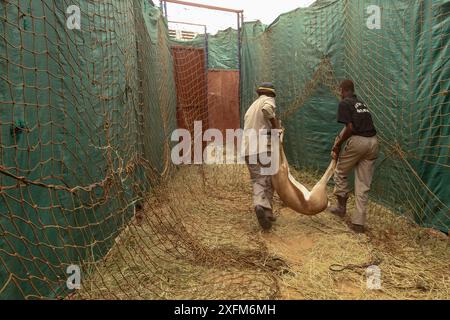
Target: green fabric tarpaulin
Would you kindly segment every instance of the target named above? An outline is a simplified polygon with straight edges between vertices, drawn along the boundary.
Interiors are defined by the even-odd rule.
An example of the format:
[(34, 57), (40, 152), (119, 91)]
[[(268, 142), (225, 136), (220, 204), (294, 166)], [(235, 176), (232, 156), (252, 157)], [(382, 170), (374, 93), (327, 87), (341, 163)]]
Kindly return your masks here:
[[(81, 9), (81, 30), (68, 30), (66, 25), (68, 4), (63, 1), (46, 0), (38, 1), (14, 0), (0, 3), (0, 145), (0, 168), (28, 182), (22, 183), (12, 176), (0, 175), (0, 297), (5, 298), (22, 298), (61, 297), (68, 293), (65, 283), (67, 267), (73, 264), (80, 265), (98, 260), (106, 254), (133, 214), (133, 205), (139, 196), (132, 187), (144, 178), (142, 169), (128, 177), (121, 168), (122, 164), (134, 162), (133, 156), (143, 156), (160, 172), (164, 170), (163, 156), (169, 149), (165, 144), (176, 125), (176, 99), (173, 95), (175, 89), (167, 29), (159, 10), (146, 0), (125, 1), (115, 0), (96, 2), (81, 0), (71, 2)], [(138, 54), (137, 46), (146, 44), (146, 49)], [(162, 89), (170, 91), (163, 95)]]
[[(176, 126), (177, 99), (171, 46), (178, 45), (207, 48), (208, 69), (241, 70), (241, 116), (256, 98), (255, 88), (262, 81), (272, 81), (276, 87), (278, 112), (286, 129), (286, 153), (292, 166), (323, 171), (330, 161), (330, 151), (335, 137), (342, 127), (336, 121), (339, 81), (347, 77), (355, 80), (358, 96), (367, 103), (373, 114), (382, 146), (371, 194), (375, 200), (424, 226), (448, 232), (450, 192), (448, 187), (450, 52), (448, 37), (450, 33), (450, 2), (434, 0), (320, 0), (308, 8), (301, 8), (282, 15), (268, 26), (258, 22), (245, 22), (242, 32), (241, 67), (239, 63), (238, 31), (230, 29), (206, 37), (199, 35), (194, 40), (181, 42), (169, 38), (167, 23), (150, 0), (71, 1), (81, 9), (81, 30), (67, 30), (67, 3), (55, 0), (8, 0), (0, 5), (0, 298), (20, 298), (65, 297), (69, 292), (65, 283), (67, 267), (73, 264), (88, 265), (103, 258), (132, 217), (134, 206), (143, 192), (136, 185), (150, 187), (158, 181), (144, 182), (149, 167), (160, 175), (169, 172), (170, 136)], [(379, 6), (381, 15), (380, 29), (370, 27), (371, 6)], [(142, 157), (146, 166), (136, 164)]]
[(209, 35), (199, 34), (192, 40), (183, 40), (171, 39), (172, 45), (199, 48), (208, 48), (208, 53), (207, 57), (208, 61), (208, 69), (227, 70), (239, 70), (239, 62), (238, 35), (237, 30), (230, 28), (225, 30), (221, 31), (214, 35)]
[[(335, 138), (342, 126), (335, 123), (338, 101), (337, 89), (339, 81), (348, 78), (355, 80), (358, 96), (369, 105), (374, 117), (382, 145), (382, 151), (376, 170), (372, 193), (374, 198), (398, 212), (413, 218), (423, 226), (436, 228), (448, 233), (450, 222), (448, 205), (450, 201), (448, 159), (449, 134), (448, 113), (449, 97), (448, 93), (450, 70), (448, 39), (450, 25), (449, 8), (450, 4), (442, 1), (408, 1), (322, 0), (307, 8), (298, 9), (282, 15), (268, 27), (258, 22), (245, 23), (243, 33), (242, 90), (241, 114), (243, 115), (256, 97), (255, 88), (261, 81), (272, 81), (277, 89), (277, 104), (286, 132), (286, 151), (290, 163), (295, 166), (324, 170), (330, 161), (330, 151)], [(370, 5), (380, 7), (381, 29), (369, 28), (372, 12)]]

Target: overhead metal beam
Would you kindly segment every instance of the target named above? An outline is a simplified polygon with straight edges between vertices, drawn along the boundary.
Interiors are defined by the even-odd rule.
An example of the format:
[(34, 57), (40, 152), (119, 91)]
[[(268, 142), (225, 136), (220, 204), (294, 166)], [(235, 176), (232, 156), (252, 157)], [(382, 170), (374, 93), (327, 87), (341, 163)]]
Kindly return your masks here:
[(220, 7), (207, 5), (178, 0), (164, 0), (164, 2), (177, 4), (182, 5), (190, 6), (207, 9), (219, 11), (222, 11), (236, 13), (242, 13), (243, 11), (244, 10), (239, 10), (227, 8)]
[(191, 25), (194, 26), (198, 26), (206, 28), (207, 26), (203, 24), (199, 24), (187, 22), (179, 21), (171, 21), (173, 20), (167, 22), (177, 24)]

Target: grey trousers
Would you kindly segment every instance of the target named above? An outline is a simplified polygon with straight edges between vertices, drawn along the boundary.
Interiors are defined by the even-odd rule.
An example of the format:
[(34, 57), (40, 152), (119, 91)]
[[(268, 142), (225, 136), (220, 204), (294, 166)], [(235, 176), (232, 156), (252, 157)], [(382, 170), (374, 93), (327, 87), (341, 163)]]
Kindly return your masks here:
[(335, 188), (334, 193), (336, 196), (347, 197), (350, 191), (348, 184), (348, 176), (353, 169), (355, 169), (355, 194), (356, 210), (353, 214), (352, 219), (352, 224), (365, 225), (366, 223), (368, 196), (371, 187), (372, 179), (374, 172), (374, 166), (379, 153), (379, 143), (376, 136), (370, 138), (359, 136), (352, 136), (348, 141), (344, 149), (341, 153), (334, 176)]
[(253, 203), (254, 207), (259, 206), (268, 209), (272, 210), (272, 206), (273, 196), (274, 193), (271, 178), (271, 176), (261, 175), (261, 164), (249, 164), (248, 157), (246, 160), (247, 166), (249, 171), (253, 189)]

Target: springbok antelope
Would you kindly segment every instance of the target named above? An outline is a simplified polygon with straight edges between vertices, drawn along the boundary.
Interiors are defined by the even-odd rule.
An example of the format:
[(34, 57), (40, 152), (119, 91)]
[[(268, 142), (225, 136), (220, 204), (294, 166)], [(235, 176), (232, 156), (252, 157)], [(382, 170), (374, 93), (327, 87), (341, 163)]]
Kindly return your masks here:
[(284, 134), (282, 133), (280, 138), (279, 151), (280, 153), (278, 173), (272, 176), (272, 183), (275, 190), (278, 194), (280, 198), (288, 207), (301, 214), (311, 216), (316, 215), (326, 210), (328, 206), (327, 184), (334, 173), (337, 164), (336, 160), (332, 160), (324, 175), (311, 191), (310, 191), (300, 183), (290, 174), (289, 165), (286, 158), (283, 145), (283, 138)]

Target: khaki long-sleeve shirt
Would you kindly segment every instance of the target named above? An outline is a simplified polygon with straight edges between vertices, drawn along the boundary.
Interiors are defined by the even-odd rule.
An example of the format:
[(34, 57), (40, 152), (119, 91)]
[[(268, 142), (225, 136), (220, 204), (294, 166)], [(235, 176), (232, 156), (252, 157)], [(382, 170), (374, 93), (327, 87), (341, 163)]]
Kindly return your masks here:
[[(270, 135), (267, 134), (272, 128), (270, 120), (276, 118), (276, 107), (275, 98), (262, 95), (252, 104), (246, 113), (244, 119), (244, 126), (243, 149), (246, 156), (264, 153), (270, 151)], [(252, 139), (249, 133), (252, 129), (256, 132), (257, 138)], [(267, 140), (261, 137), (262, 135), (266, 135)]]

